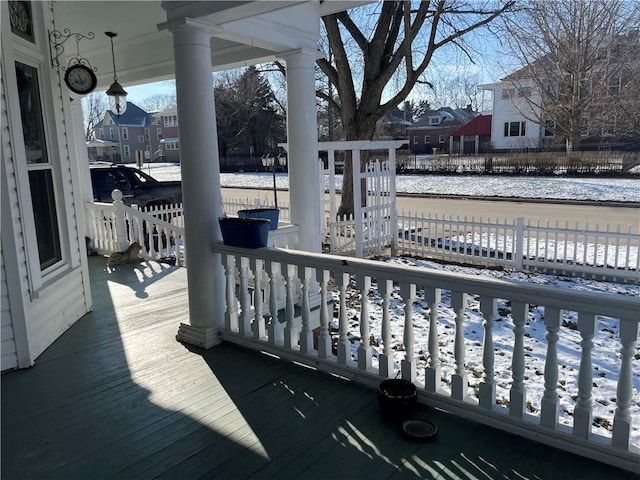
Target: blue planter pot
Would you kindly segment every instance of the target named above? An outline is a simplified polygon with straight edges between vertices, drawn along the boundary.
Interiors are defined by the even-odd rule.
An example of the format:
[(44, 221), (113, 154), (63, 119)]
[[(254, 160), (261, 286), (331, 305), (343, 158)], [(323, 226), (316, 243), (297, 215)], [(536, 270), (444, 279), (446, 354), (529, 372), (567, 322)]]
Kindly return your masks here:
[(229, 217), (219, 219), (220, 226), (224, 244), (226, 245), (253, 249), (267, 246), (270, 222), (266, 219)]
[(237, 213), (239, 218), (256, 218), (267, 219), (270, 221), (269, 230), (275, 230), (278, 228), (279, 214), (279, 209), (273, 208), (259, 208), (255, 209), (251, 209), (239, 210)]

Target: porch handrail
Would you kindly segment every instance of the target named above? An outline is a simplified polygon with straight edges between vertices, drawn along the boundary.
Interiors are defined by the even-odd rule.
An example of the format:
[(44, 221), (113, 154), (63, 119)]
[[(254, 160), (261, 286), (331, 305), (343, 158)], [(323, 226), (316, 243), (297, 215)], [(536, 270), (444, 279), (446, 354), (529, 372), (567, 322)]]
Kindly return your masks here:
[[(632, 373), (633, 344), (637, 341), (639, 299), (604, 293), (594, 294), (507, 280), (428, 270), (367, 260), (269, 248), (246, 250), (213, 243), (212, 252), (221, 255), (227, 278), (225, 326), (220, 330), (222, 338), (251, 348), (263, 350), (372, 385), (397, 374), (418, 384), (421, 401), (496, 427), (629, 470), (636, 468), (640, 453), (638, 446), (630, 443), (631, 424), (630, 407), (633, 392)], [(617, 319), (621, 349), (618, 370), (617, 397), (611, 439), (593, 431), (592, 360), (594, 332), (598, 315)], [(559, 422), (558, 341), (564, 310), (578, 312), (577, 329), (580, 333), (582, 349), (575, 354), (579, 358), (578, 393), (570, 427)], [(509, 407), (496, 404), (495, 348), (492, 333), (499, 298), (510, 302), (514, 332)], [(529, 304), (543, 306), (548, 343), (543, 375), (525, 380), (525, 337)], [(451, 308), (455, 319), (454, 372), (448, 389), (442, 382), (442, 365), (438, 343), (439, 312), (440, 308)], [(417, 289), (424, 289), (424, 315), (429, 326), (428, 365), (425, 369), (424, 384), (418, 382), (413, 319)], [(373, 279), (382, 300), (382, 328), (378, 369), (373, 368), (367, 300)], [(401, 295), (404, 305), (403, 334), (405, 353), (397, 368), (391, 351), (389, 297), (392, 293)], [(320, 327), (313, 329), (309, 296), (318, 292), (326, 299), (330, 277), (336, 284), (338, 335), (336, 349), (332, 350), (328, 323), (333, 305), (321, 302), (317, 314)], [(477, 348), (464, 338), (465, 312), (471, 295), (478, 295), (485, 339)], [(470, 377), (465, 362), (465, 349), (482, 348), (483, 370), (477, 400), (470, 395), (468, 381)], [(353, 360), (349, 343), (346, 294), (349, 289), (357, 290), (350, 298), (359, 314), (359, 338), (363, 339)], [(538, 416), (527, 412), (527, 385), (538, 380), (545, 383)], [(451, 291), (451, 307), (442, 306), (442, 291)], [(303, 293), (294, 299), (294, 292), (299, 284)], [(250, 278), (260, 279), (249, 285)]]

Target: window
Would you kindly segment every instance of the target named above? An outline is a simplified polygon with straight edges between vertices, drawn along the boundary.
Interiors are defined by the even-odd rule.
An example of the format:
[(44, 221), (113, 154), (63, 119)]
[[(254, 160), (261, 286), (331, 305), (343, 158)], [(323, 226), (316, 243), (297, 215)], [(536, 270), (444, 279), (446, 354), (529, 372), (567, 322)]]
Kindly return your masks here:
[(619, 95), (621, 91), (621, 77), (612, 77), (609, 82), (608, 91), (609, 95), (614, 96)]
[(48, 154), (38, 75), (38, 71), (36, 67), (18, 62), (15, 63), (24, 144), (33, 211), (36, 239), (38, 247), (40, 269), (44, 270), (62, 260), (62, 254), (56, 206), (56, 197), (53, 176), (53, 166), (50, 161)]
[(445, 143), (445, 135), (439, 135), (439, 143)]
[(425, 135), (424, 140), (424, 144), (429, 144), (430, 142), (430, 135)]
[(129, 158), (130, 156), (130, 149), (129, 145), (123, 145), (123, 154), (125, 158)]
[(518, 96), (521, 97), (528, 97), (531, 95), (531, 91), (532, 91), (531, 87), (521, 87), (519, 88), (518, 89)]
[(138, 135), (138, 143), (144, 143), (145, 139), (144, 135)]
[(159, 140), (163, 138), (162, 129), (158, 128), (156, 134), (157, 132), (157, 137)]
[(100, 139), (104, 139), (104, 131), (101, 127), (99, 130), (99, 137)]
[(516, 95), (516, 89), (514, 88), (507, 88), (502, 90), (502, 99), (507, 99), (514, 98)]
[(168, 150), (179, 150), (179, 141), (167, 141), (165, 145), (165, 148)]
[(413, 144), (417, 145), (418, 143), (418, 138), (419, 137), (415, 136), (413, 138)]
[(9, 12), (11, 28), (11, 32), (30, 42), (35, 44), (35, 40), (33, 26), (33, 22), (31, 6), (31, 2), (23, 1), (11, 1), (9, 4)]
[(149, 129), (145, 129), (144, 134), (144, 139), (147, 140), (149, 139)]
[(122, 135), (122, 139), (124, 140), (128, 140), (128, 128), (126, 127), (122, 127), (122, 131), (121, 129)]
[(586, 137), (589, 136), (589, 129), (590, 127), (589, 122), (590, 120), (588, 116), (582, 116), (580, 120), (580, 124), (579, 129), (580, 127), (580, 133), (582, 137)]
[(615, 135), (616, 131), (616, 125), (615, 118), (607, 118), (603, 120), (602, 124), (601, 135), (604, 136), (611, 136)]
[(110, 130), (110, 139), (113, 140), (114, 140), (114, 129), (112, 128), (108, 129)]
[(548, 120), (545, 122), (544, 137), (551, 137), (555, 136), (555, 131), (556, 125), (555, 121), (551, 120)]
[(557, 98), (559, 90), (559, 84), (557, 80), (552, 80), (547, 86), (547, 93), (550, 97), (554, 98)]
[(429, 125), (439, 125), (441, 122), (441, 117), (429, 117)]
[(162, 116), (163, 122), (163, 126), (168, 127), (173, 127), (178, 125), (178, 122), (177, 115), (171, 115), (167, 116)]
[(504, 137), (512, 137), (525, 136), (525, 126), (526, 122), (504, 122)]

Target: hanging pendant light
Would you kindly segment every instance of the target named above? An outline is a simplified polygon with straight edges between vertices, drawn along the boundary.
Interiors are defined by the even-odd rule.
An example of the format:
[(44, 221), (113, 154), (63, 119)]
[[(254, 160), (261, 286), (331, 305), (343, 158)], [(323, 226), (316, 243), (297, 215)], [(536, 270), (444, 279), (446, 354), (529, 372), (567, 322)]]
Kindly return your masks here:
[(109, 98), (109, 109), (119, 116), (123, 114), (127, 107), (127, 100), (126, 102), (127, 93), (119, 83), (116, 72), (114, 48), (113, 43), (113, 38), (118, 34), (113, 32), (105, 32), (105, 35), (109, 37), (111, 41), (111, 46), (113, 66), (113, 77), (114, 81), (113, 83), (106, 92), (106, 94)]

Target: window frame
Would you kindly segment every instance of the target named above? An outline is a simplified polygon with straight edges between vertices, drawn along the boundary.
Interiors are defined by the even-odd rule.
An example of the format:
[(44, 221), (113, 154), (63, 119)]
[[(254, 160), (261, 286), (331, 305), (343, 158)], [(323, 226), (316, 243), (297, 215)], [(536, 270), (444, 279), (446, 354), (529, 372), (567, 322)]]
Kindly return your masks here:
[[(68, 269), (73, 259), (70, 248), (70, 233), (67, 216), (68, 205), (65, 201), (62, 175), (63, 169), (60, 164), (65, 154), (60, 148), (55, 114), (62, 106), (46, 87), (54, 84), (51, 74), (48, 56), (41, 53), (40, 30), (36, 29), (36, 45), (16, 43), (13, 51), (7, 54), (4, 61), (7, 68), (5, 81), (17, 89), (17, 74), (18, 62), (34, 69), (36, 73), (43, 132), (47, 162), (28, 163), (22, 123), (22, 111), (18, 98), (7, 98), (7, 107), (12, 113), (12, 120), (9, 125), (16, 165), (16, 180), (21, 211), (20, 227), (23, 238), (24, 251), (30, 295), (35, 298), (40, 290), (55, 280)], [(36, 220), (32, 184), (36, 172), (44, 172), (49, 177), (46, 182), (51, 191), (47, 201), (53, 215), (49, 216), (47, 222), (54, 226), (54, 236), (52, 240), (55, 253), (48, 262), (40, 260), (39, 240), (36, 230)], [(35, 9), (34, 14), (34, 22), (42, 22), (41, 17)]]

